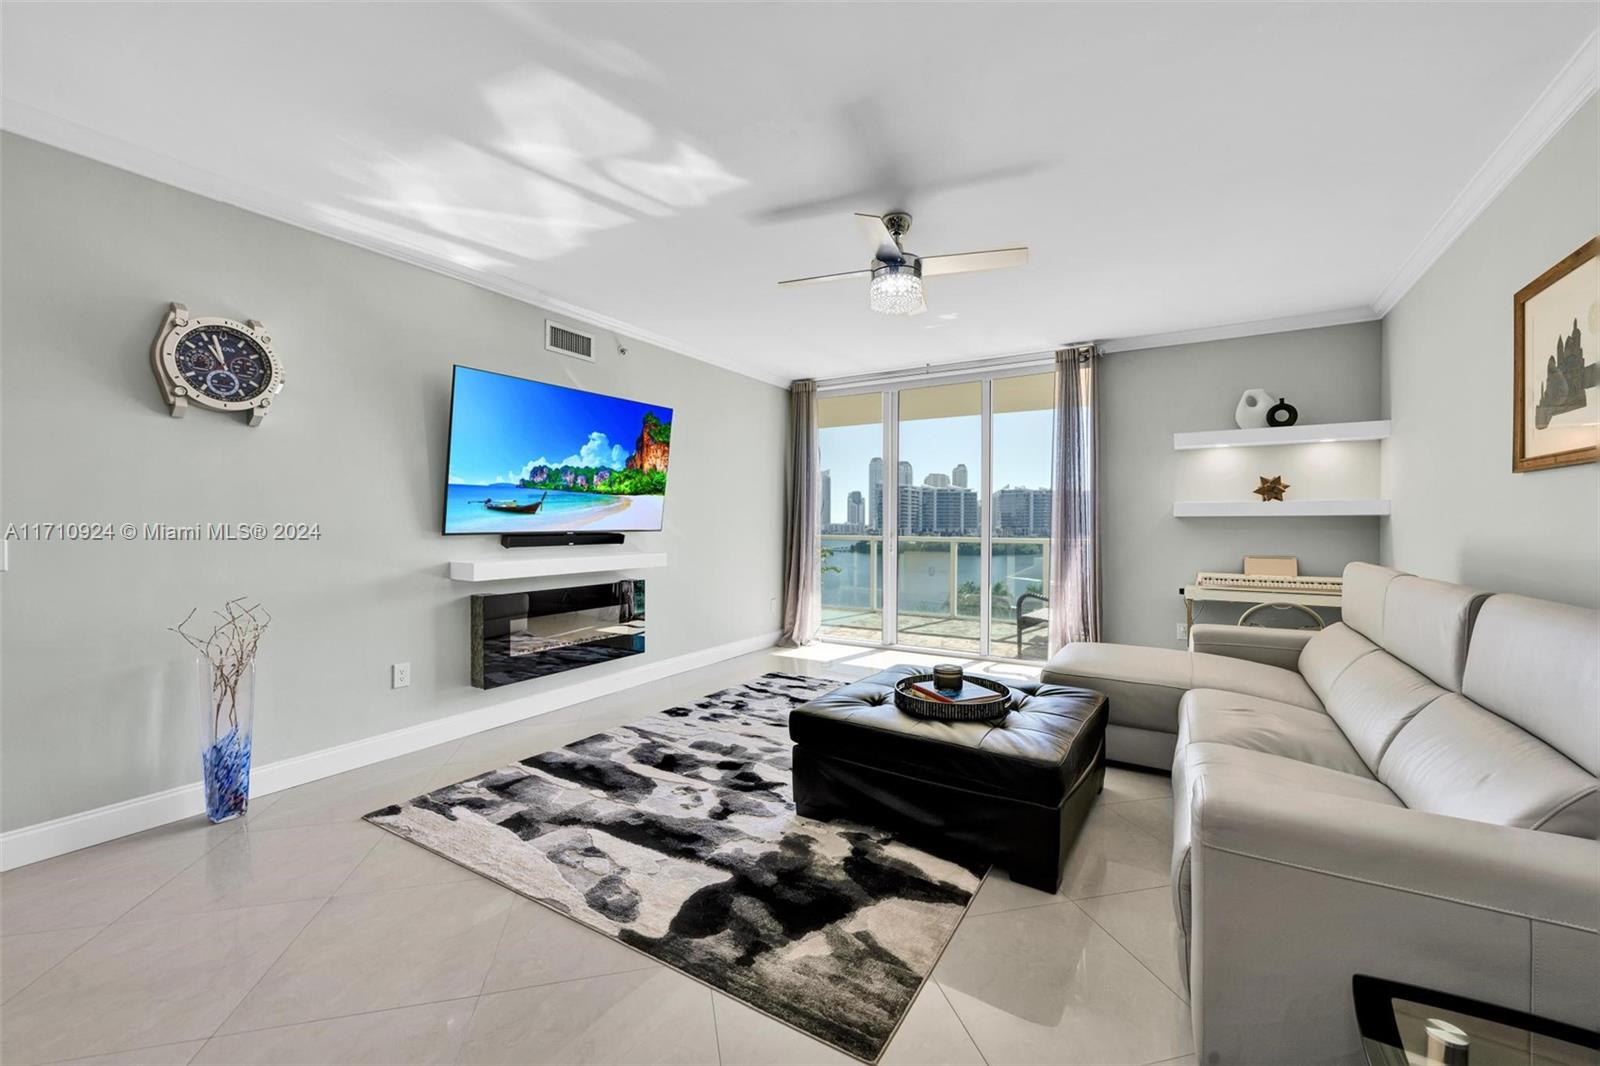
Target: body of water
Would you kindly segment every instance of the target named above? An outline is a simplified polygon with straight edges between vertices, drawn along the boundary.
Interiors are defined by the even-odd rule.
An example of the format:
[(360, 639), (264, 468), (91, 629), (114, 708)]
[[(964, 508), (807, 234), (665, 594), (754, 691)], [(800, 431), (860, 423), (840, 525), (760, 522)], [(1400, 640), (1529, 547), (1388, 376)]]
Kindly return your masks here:
[[(880, 608), (882, 593), (881, 568), (883, 564), (881, 545), (876, 561), (869, 553), (866, 542), (853, 542), (842, 538), (824, 540), (824, 546), (834, 549), (825, 564), (838, 570), (822, 573), (821, 602), (828, 607)], [(951, 553), (948, 544), (920, 540), (903, 543), (899, 556), (899, 602), (902, 610), (919, 613), (949, 614)], [(1042, 548), (1029, 545), (1001, 544), (997, 545), (992, 566), (991, 583), (1003, 583), (1013, 598), (1024, 592), (1043, 592)], [(981, 578), (979, 545), (975, 543), (960, 543), (956, 557), (956, 584), (978, 584)], [(874, 561), (878, 569), (878, 603), (870, 603)], [(962, 614), (978, 617), (975, 604), (963, 604)], [(1008, 615), (1000, 604), (996, 604), (996, 616)]]
[[(510, 485), (452, 485), (448, 487), (444, 528), (450, 533), (493, 533), (562, 532), (572, 530), (655, 530), (661, 527), (665, 496), (620, 496), (552, 490), (526, 489)], [(537, 514), (523, 514), (490, 510), (484, 504), (485, 499), (530, 503), (544, 496), (544, 502)]]

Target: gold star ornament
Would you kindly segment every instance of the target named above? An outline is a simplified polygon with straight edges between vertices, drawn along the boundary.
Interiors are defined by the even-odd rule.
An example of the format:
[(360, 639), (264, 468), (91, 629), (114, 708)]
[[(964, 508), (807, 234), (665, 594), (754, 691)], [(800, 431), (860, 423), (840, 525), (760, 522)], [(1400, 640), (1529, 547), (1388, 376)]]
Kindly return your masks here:
[(1292, 486), (1284, 481), (1281, 476), (1274, 476), (1270, 479), (1264, 476), (1259, 477), (1260, 484), (1253, 492), (1261, 497), (1263, 502), (1276, 501), (1282, 502), (1285, 498), (1285, 491)]

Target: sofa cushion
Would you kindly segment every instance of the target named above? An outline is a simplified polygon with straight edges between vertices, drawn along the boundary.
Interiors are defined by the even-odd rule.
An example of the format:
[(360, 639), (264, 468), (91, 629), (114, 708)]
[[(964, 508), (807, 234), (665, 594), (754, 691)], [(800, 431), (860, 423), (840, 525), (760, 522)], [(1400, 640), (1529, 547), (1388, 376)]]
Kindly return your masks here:
[(1338, 676), (1326, 698), (1325, 709), (1360, 755), (1369, 770), (1376, 770), (1387, 747), (1408, 721), (1424, 707), (1445, 694), (1444, 690), (1386, 651), (1376, 648), (1373, 653), (1360, 657)]
[(1313, 637), (1302, 650), (1298, 665), (1299, 671), (1317, 697), (1325, 704), (1338, 677), (1361, 657), (1377, 650), (1377, 646), (1341, 621), (1328, 626)]
[(1207, 624), (1193, 624), (1189, 630), (1189, 647), (1191, 651), (1251, 661), (1297, 671), (1298, 659), (1305, 646), (1316, 634), (1317, 630), (1281, 628), (1266, 626)]
[(1600, 775), (1600, 612), (1512, 595), (1494, 595), (1485, 602), (1477, 618), (1467, 658), (1462, 691), (1468, 698), (1545, 742), (1592, 775)]
[(1191, 687), (1198, 689), (1219, 689), (1246, 694), (1288, 704), (1315, 712), (1323, 711), (1322, 704), (1298, 672), (1255, 662), (1218, 655), (1196, 653), (1192, 656), (1193, 668)]
[(1385, 616), (1385, 603), (1390, 583), (1402, 574), (1398, 570), (1360, 562), (1352, 562), (1346, 566), (1343, 574), (1341, 597), (1341, 618), (1347, 626), (1376, 643), (1382, 644)]
[(1225, 787), (1228, 779), (1248, 780), (1296, 794), (1311, 792), (1348, 797), (1391, 806), (1403, 805), (1393, 792), (1377, 780), (1259, 751), (1217, 743), (1191, 743), (1180, 751), (1173, 763), (1173, 830), (1172, 881), (1175, 907), (1184, 939), (1184, 973), (1187, 980), (1187, 942), (1191, 924), (1191, 884), (1190, 861), (1192, 783), (1201, 776), (1208, 777), (1208, 787)]
[(1384, 607), (1382, 635), (1378, 643), (1389, 652), (1439, 685), (1460, 692), (1470, 633), (1474, 617), (1487, 596), (1469, 587), (1402, 574), (1388, 584)]
[(1102, 643), (1074, 643), (1066, 646), (1044, 666), (1041, 677), (1047, 683), (1091, 688), (1107, 694), (1111, 724), (1172, 733), (1178, 729), (1178, 702), (1186, 691), (1199, 687), (1223, 688), (1258, 695), (1315, 710), (1320, 709), (1320, 702), (1298, 673), (1260, 663), (1183, 650)]
[(1220, 744), (1266, 753), (1369, 779), (1374, 777), (1333, 719), (1326, 714), (1277, 701), (1224, 690), (1195, 689), (1186, 694), (1180, 704), (1180, 731), (1176, 759), (1183, 759), (1186, 746), (1199, 743)]
[(1462, 696), (1447, 693), (1417, 714), (1395, 737), (1379, 766), (1379, 778), (1411, 808), (1472, 820), (1594, 839), (1600, 838), (1600, 781), (1544, 742)]
[(1089, 687), (1105, 693), (1110, 705), (1110, 723), (1175, 733), (1177, 702), (1189, 687), (1192, 674), (1191, 653), (1183, 650), (1103, 643), (1078, 642), (1066, 645), (1042, 668), (1041, 679), (1048, 683)]

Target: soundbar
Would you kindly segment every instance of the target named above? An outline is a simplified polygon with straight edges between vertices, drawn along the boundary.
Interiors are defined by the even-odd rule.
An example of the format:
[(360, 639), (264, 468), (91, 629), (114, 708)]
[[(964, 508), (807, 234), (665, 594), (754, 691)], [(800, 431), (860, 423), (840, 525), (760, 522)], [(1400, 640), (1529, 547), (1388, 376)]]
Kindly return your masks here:
[(560, 533), (542, 533), (502, 534), (500, 539), (503, 547), (509, 548), (610, 544), (624, 543), (625, 535), (619, 532), (590, 532), (576, 531)]

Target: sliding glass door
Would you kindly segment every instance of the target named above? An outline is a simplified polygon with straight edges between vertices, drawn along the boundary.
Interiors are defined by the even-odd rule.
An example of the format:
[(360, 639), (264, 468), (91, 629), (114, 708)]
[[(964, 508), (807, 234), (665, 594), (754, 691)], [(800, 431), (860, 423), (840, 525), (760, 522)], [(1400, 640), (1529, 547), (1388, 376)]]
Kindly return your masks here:
[(821, 638), (947, 652), (954, 657), (1044, 660), (1047, 649), (1053, 373), (1011, 373), (819, 397)]
[(992, 382), (991, 420), (991, 476), (990, 617), (991, 656), (1042, 662), (1048, 655), (1049, 561), (1052, 492), (1051, 473), (1054, 373), (999, 378)]
[(819, 496), (821, 543), (819, 562), (821, 573), (821, 638), (874, 642), (883, 641), (884, 565), (881, 476), (884, 435), (884, 393), (874, 392), (842, 396), (823, 396), (818, 399), (820, 489)]
[(894, 620), (897, 642), (903, 646), (947, 650), (969, 656), (982, 656), (982, 504), (980, 492), (983, 463), (983, 384), (977, 381), (902, 389), (898, 399), (898, 442), (896, 462), (896, 607)]

